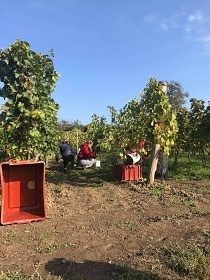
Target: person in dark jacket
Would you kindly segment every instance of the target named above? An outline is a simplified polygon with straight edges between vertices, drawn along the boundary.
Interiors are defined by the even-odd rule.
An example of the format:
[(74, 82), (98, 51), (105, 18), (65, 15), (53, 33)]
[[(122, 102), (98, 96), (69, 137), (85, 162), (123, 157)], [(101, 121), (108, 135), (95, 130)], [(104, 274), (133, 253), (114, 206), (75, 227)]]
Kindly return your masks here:
[(72, 147), (68, 142), (69, 141), (63, 141), (59, 146), (59, 148), (57, 152), (57, 157), (59, 153), (61, 154), (63, 161), (64, 167), (64, 171), (66, 174), (68, 163), (69, 162), (71, 163), (71, 167), (72, 169), (74, 165), (75, 153)]
[(161, 180), (165, 178), (166, 178), (166, 177), (168, 170), (168, 162), (166, 158), (164, 156), (162, 151), (160, 151), (158, 157), (157, 168), (155, 174), (156, 176), (161, 178)]
[(91, 167), (96, 164), (96, 154), (92, 149), (93, 145), (93, 141), (89, 140), (90, 141), (87, 141), (80, 146), (80, 148), (79, 152), (77, 156), (78, 162), (83, 168), (84, 170)]

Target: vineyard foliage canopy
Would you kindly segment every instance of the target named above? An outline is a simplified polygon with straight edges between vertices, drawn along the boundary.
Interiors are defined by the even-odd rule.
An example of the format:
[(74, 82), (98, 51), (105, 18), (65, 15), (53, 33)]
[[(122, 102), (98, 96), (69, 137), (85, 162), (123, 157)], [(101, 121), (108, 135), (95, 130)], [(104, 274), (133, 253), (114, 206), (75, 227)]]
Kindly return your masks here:
[(9, 156), (18, 159), (24, 159), (33, 158), (37, 153), (41, 157), (45, 157), (55, 151), (57, 143), (57, 118), (58, 104), (55, 103), (51, 95), (55, 88), (55, 84), (59, 77), (59, 73), (55, 71), (52, 59), (54, 55), (52, 50), (46, 55), (32, 51), (28, 42), (17, 40), (4, 51), (0, 51), (0, 81), (4, 84), (0, 91), (0, 96), (4, 98), (5, 104), (1, 106), (0, 122), (3, 129), (1, 140), (1, 145), (6, 151)]

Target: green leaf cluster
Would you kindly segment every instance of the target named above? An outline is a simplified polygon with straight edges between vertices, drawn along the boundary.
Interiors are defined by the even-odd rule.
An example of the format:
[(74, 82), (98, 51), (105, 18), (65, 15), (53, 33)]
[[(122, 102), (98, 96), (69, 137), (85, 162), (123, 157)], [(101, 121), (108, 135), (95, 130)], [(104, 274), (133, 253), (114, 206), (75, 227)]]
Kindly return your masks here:
[(37, 53), (31, 50), (28, 42), (17, 40), (7, 49), (0, 53), (0, 80), (4, 84), (0, 91), (0, 96), (4, 98), (5, 103), (1, 108), (0, 121), (4, 131), (3, 140), (5, 149), (10, 156), (21, 159), (31, 158), (36, 154), (40, 154), (41, 157), (45, 157), (53, 152), (57, 143), (57, 112), (59, 107), (50, 95), (55, 90), (55, 84), (60, 74), (54, 70), (53, 62), (49, 55), (44, 55), (41, 53)]
[(87, 138), (91, 139), (94, 143), (95, 149), (98, 153), (100, 152), (104, 152), (112, 150), (112, 149), (115, 144), (115, 140), (114, 131), (112, 127), (107, 122), (105, 117), (100, 117), (95, 114), (93, 116), (92, 114), (92, 119), (91, 123), (87, 126)]

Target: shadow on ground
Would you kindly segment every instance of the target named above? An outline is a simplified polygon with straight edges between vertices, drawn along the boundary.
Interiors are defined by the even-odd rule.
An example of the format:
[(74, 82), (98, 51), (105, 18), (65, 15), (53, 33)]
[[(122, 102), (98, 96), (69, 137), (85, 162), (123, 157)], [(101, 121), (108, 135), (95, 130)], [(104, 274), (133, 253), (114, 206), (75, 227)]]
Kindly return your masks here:
[(116, 180), (114, 176), (114, 168), (110, 166), (96, 167), (86, 170), (84, 170), (80, 167), (76, 166), (73, 170), (69, 169), (68, 169), (66, 175), (63, 171), (63, 167), (62, 162), (58, 162), (60, 163), (51, 163), (46, 169), (46, 178), (47, 182), (55, 184), (61, 184), (61, 183), (74, 185), (79, 187), (91, 185), (93, 188), (94, 184), (95, 186), (99, 186), (105, 183), (110, 182), (116, 182)]
[(91, 261), (87, 260), (82, 263), (76, 263), (76, 262), (60, 258), (56, 258), (48, 262), (45, 266), (45, 270), (52, 275), (59, 276), (57, 277), (62, 277), (62, 280), (79, 280), (83, 279), (92, 280), (125, 280), (123, 279), (130, 280), (143, 280), (141, 279), (148, 280), (164, 280), (163, 278), (159, 278), (157, 275), (147, 271), (138, 271), (127, 267), (123, 267), (117, 266), (115, 264), (100, 262)]

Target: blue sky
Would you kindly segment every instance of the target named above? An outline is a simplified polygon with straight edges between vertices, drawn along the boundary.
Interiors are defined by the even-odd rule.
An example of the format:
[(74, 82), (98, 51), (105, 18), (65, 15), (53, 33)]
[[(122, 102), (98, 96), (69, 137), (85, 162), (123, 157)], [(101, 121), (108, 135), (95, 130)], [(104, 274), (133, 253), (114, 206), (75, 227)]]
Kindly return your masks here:
[(71, 122), (77, 120), (84, 124), (89, 123), (93, 114), (109, 118), (108, 104), (118, 110), (133, 98), (140, 97), (140, 93), (148, 83), (150, 76), (160, 80), (174, 81), (179, 82), (191, 98), (203, 99), (206, 103), (210, 98), (210, 0), (204, 0), (158, 0), (23, 0), (8, 0), (1, 4), (1, 18), (0, 47), (7, 48), (18, 38), (29, 43), (33, 51), (48, 54), (50, 49), (54, 49), (55, 56), (53, 59), (55, 68), (61, 75), (56, 85), (56, 91), (51, 95), (60, 106), (58, 117)]

